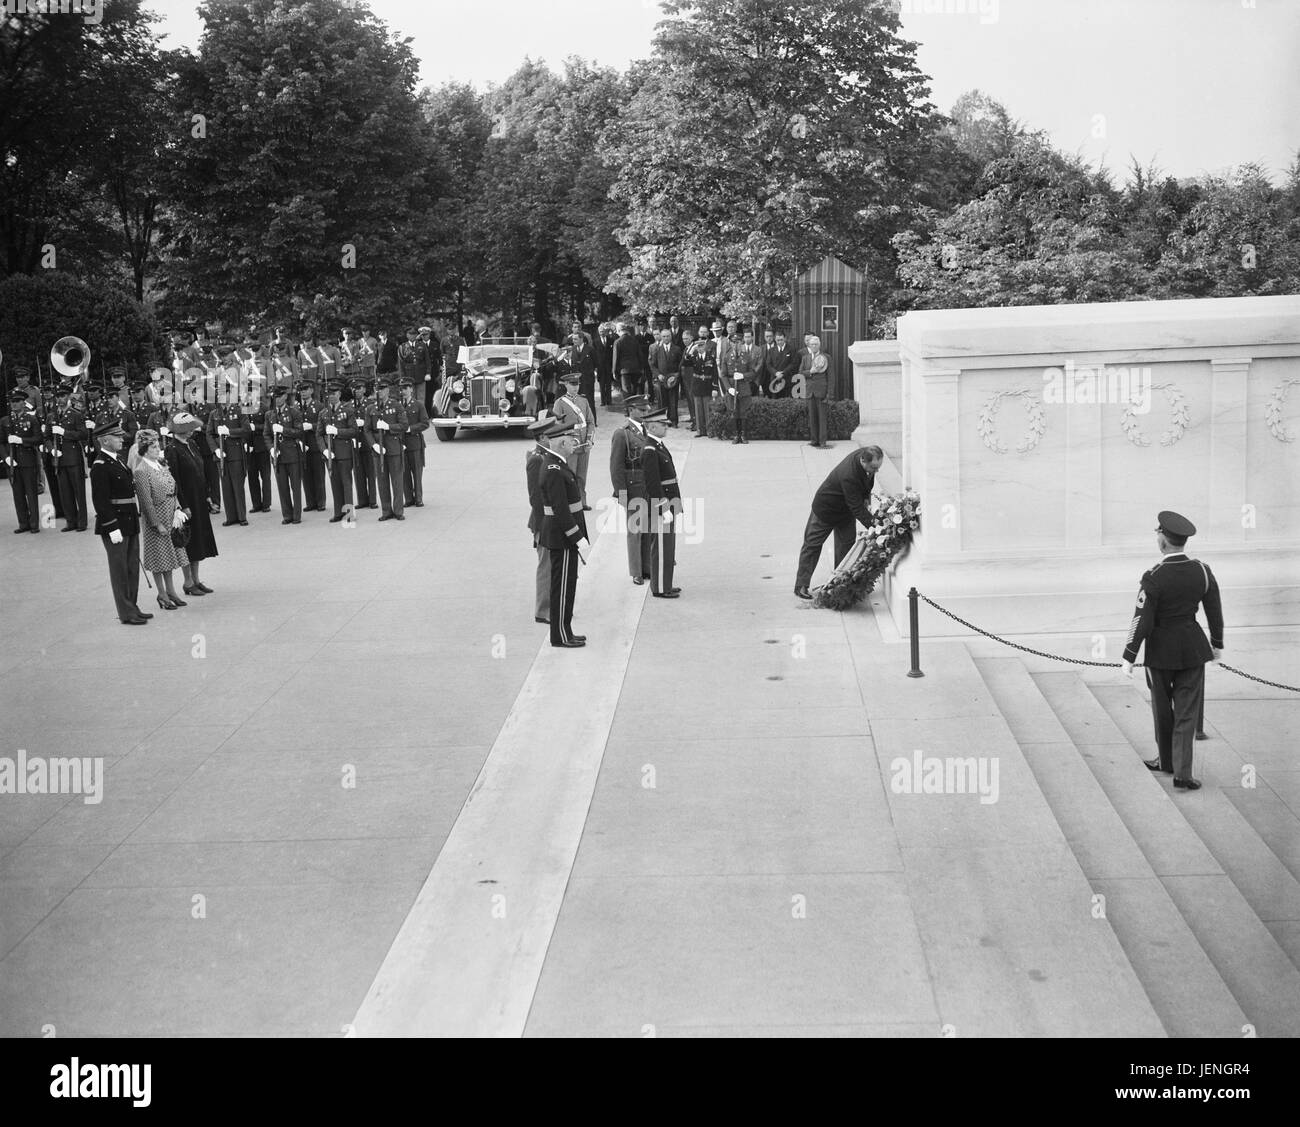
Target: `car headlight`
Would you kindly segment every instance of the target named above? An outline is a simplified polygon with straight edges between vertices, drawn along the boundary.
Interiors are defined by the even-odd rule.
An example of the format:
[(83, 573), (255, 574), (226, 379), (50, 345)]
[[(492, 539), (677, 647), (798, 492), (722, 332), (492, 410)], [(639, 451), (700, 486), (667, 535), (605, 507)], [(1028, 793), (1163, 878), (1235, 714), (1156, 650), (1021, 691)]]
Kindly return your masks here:
[(508, 379), (505, 384), (505, 392), (512, 394), (516, 391), (516, 381), (513, 379)]
[(464, 393), (464, 383), (460, 380), (456, 380), (452, 387), (453, 393), (459, 395)]
[(504, 415), (509, 413), (511, 406), (511, 402), (507, 399), (502, 398), (498, 404), (500, 413)]
[(471, 408), (471, 404), (468, 398), (461, 398), (458, 403), (458, 410), (462, 412), (468, 412)]

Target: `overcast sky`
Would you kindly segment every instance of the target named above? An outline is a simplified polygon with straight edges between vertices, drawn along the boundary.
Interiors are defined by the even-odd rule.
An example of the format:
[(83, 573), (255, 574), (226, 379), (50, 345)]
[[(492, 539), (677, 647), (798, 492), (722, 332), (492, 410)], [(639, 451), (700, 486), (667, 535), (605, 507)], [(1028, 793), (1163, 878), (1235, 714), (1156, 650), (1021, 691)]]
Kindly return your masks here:
[[(1032, 128), (1045, 129), (1058, 147), (1123, 174), (1131, 155), (1182, 177), (1253, 161), (1261, 162), (1277, 180), (1300, 148), (1300, 0), (902, 0), (904, 34), (919, 43), (918, 62), (932, 80), (932, 100), (945, 113), (964, 90), (981, 88)], [(648, 56), (659, 9), (656, 0), (381, 0), (371, 0), (370, 8), (391, 27), (413, 37), (425, 84), (467, 80), (480, 87), (505, 79), (527, 55), (558, 67), (568, 54), (623, 69), (631, 59)], [(150, 0), (172, 45), (197, 46), (201, 30), (194, 0)]]

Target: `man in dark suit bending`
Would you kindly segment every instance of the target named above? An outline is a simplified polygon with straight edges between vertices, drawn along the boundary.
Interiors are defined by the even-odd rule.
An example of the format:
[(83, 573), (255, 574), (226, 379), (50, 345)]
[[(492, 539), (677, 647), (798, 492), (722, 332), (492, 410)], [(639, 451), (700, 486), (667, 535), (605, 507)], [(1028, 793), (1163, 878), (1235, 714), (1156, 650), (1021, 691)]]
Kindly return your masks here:
[(871, 524), (870, 498), (876, 474), (883, 462), (883, 452), (878, 446), (868, 446), (851, 453), (836, 466), (823, 482), (814, 496), (800, 555), (794, 592), (801, 599), (812, 599), (809, 586), (826, 539), (834, 532), (835, 564), (839, 564), (852, 546), (855, 536), (855, 521), (865, 528)]

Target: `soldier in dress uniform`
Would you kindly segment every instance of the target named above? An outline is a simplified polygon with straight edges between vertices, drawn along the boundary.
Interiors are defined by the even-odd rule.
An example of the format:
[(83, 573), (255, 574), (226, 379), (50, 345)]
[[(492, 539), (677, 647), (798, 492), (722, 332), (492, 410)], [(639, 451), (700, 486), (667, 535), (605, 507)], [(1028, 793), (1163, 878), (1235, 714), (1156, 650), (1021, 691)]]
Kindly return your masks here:
[[(1173, 774), (1175, 788), (1195, 790), (1202, 784), (1192, 777), (1194, 735), (1203, 701), (1205, 663), (1218, 660), (1223, 648), (1223, 618), (1218, 585), (1209, 567), (1185, 554), (1185, 541), (1197, 531), (1190, 520), (1172, 511), (1158, 513), (1157, 546), (1163, 559), (1143, 575), (1122, 661), (1123, 674), (1130, 677), (1140, 649), (1145, 642), (1145, 665), (1158, 751), (1157, 757), (1144, 761), (1149, 770)], [(1203, 604), (1211, 638), (1207, 639), (1196, 619), (1197, 608)]]
[(309, 380), (300, 380), (296, 386), (300, 399), (299, 405), (302, 417), (304, 458), (303, 477), (306, 511), (325, 511), (325, 483), (326, 469), (317, 426), (321, 408), (315, 399), (315, 385)]
[(382, 512), (379, 520), (404, 520), (404, 438), (407, 426), (407, 417), (400, 402), (391, 399), (392, 380), (386, 379), (377, 382), (375, 403), (367, 414), (366, 441), (378, 460), (378, 489)]
[(398, 348), (398, 368), (400, 376), (414, 381), (418, 397), (425, 401), (427, 408), (430, 404), (434, 388), (427, 386), (430, 370), (430, 357), (427, 345), (417, 337), (417, 329), (413, 327), (406, 330), (406, 340)]
[(354, 439), (358, 433), (351, 404), (341, 403), (341, 394), (345, 386), (342, 380), (334, 380), (328, 386), (328, 402), (320, 411), (317, 421), (318, 433), (329, 468), (334, 514), (330, 519), (330, 523), (337, 523), (354, 514), (353, 467), (356, 452)]
[(123, 428), (123, 442), (128, 445), (134, 445), (135, 435), (139, 428), (139, 421), (130, 408), (130, 397), (126, 385), (127, 374), (124, 366), (115, 366), (108, 369), (111, 387), (98, 408), (94, 417), (97, 435), (100, 427), (114, 422)]
[(376, 456), (366, 437), (367, 419), (371, 404), (366, 394), (365, 382), (358, 379), (349, 383), (352, 396), (350, 403), (353, 422), (355, 449), (353, 463), (356, 497), (356, 508), (366, 508), (375, 509), (379, 507)]
[(35, 409), (39, 410), (42, 404), (41, 392), (39, 388), (31, 383), (31, 370), (24, 365), (14, 364), (11, 372), (14, 382), (12, 390), (19, 390)]
[(265, 348), (266, 367), (269, 371), (270, 377), (276, 387), (286, 387), (291, 389), (299, 386), (300, 381), (303, 377), (297, 356), (284, 326), (278, 326), (275, 337)]
[(18, 525), (14, 533), (40, 533), (40, 517), (37, 484), (40, 471), (40, 454), (44, 439), (42, 418), (31, 402), (25, 388), (16, 386), (9, 393), (9, 413), (0, 423), (4, 439), (4, 455), (12, 490)]
[(339, 369), (341, 376), (351, 382), (359, 379), (364, 383), (368, 382), (362, 368), (362, 350), (355, 330), (350, 327), (344, 327), (342, 331), (342, 338), (339, 345)]
[(73, 393), (73, 384), (64, 382), (58, 389), (59, 399), (46, 424), (47, 438), (52, 450), (55, 474), (54, 485), (61, 502), (60, 506), (66, 525), (61, 531), (85, 531), (88, 526), (88, 514), (86, 498), (86, 465), (84, 457), (84, 445), (87, 435), (87, 421), (85, 413)]
[[(253, 432), (247, 409), (233, 397), (215, 405), (209, 414), (206, 423), (209, 441), (220, 468), (220, 478), (226, 516), (223, 527), (235, 525), (247, 526), (247, 503), (245, 491), (248, 465), (248, 447)], [(225, 378), (235, 390), (238, 386), (238, 374), (227, 369)]]
[(628, 415), (625, 425), (614, 432), (611, 441), (610, 468), (615, 498), (625, 510), (628, 564), (633, 584), (640, 585), (651, 576), (650, 543), (647, 501), (642, 459), (645, 443), (645, 432), (641, 419), (649, 412), (645, 396), (625, 396), (624, 405)]
[(548, 460), (554, 457), (542, 435), (553, 425), (554, 420), (546, 415), (528, 427), (536, 438), (536, 444), (526, 455), (525, 469), (530, 510), (528, 529), (532, 533), (533, 545), (537, 555), (537, 566), (535, 574), (535, 622), (550, 625), (550, 589), (551, 581), (550, 550), (541, 543), (540, 537), (543, 515), (543, 502), (541, 490), (541, 471)]
[(423, 508), (423, 475), (425, 464), (426, 441), (424, 435), (430, 424), (429, 414), (422, 399), (418, 396), (415, 383), (410, 377), (403, 377), (400, 381), (402, 396), (401, 407), (406, 416), (407, 428), (404, 435), (404, 488), (405, 504)]
[(646, 415), (643, 423), (645, 430), (645, 444), (642, 456), (642, 465), (649, 510), (650, 572), (652, 595), (658, 598), (678, 598), (682, 588), (673, 586), (677, 523), (682, 511), (680, 490), (676, 470), (671, 453), (663, 440), (666, 433), (666, 408)]
[(111, 587), (119, 619), (124, 625), (144, 625), (153, 615), (141, 611), (138, 606), (140, 524), (133, 475), (118, 456), (125, 438), (125, 430), (119, 423), (111, 421), (95, 429), (98, 451), (90, 469), (91, 496), (96, 512), (95, 534), (100, 536), (107, 555)]
[(248, 467), (248, 485), (252, 512), (269, 512), (271, 507), (271, 461), (266, 429), (268, 406), (265, 401), (266, 392), (263, 384), (253, 384), (253, 399), (248, 405), (247, 420), (250, 427)]
[(301, 442), (304, 430), (303, 414), (297, 405), (297, 394), (287, 387), (278, 387), (274, 393), (274, 406), (266, 415), (264, 432), (275, 467), (277, 488), (282, 514), (282, 525), (300, 524), (303, 504), (302, 493), (303, 454)]
[(562, 377), (564, 390), (552, 407), (553, 416), (563, 423), (573, 423), (576, 448), (569, 461), (569, 468), (575, 473), (581, 486), (584, 509), (590, 512), (587, 490), (588, 469), (591, 449), (597, 424), (593, 407), (588, 399), (580, 393), (581, 373), (575, 369)]
[(549, 609), (551, 646), (561, 648), (576, 648), (586, 645), (586, 636), (573, 634), (572, 622), (578, 568), (580, 560), (579, 544), (588, 538), (578, 480), (566, 463), (575, 440), (572, 436), (572, 425), (546, 419), (530, 425), (530, 431), (543, 440), (549, 454), (540, 468), (540, 491), (542, 508), (539, 543), (548, 550), (550, 561), (550, 590)]
[(56, 386), (46, 386), (42, 390), (39, 412), (43, 438), (40, 450), (40, 458), (42, 473), (38, 486), (38, 492), (43, 494), (48, 483), (55, 519), (63, 519), (64, 515), (58, 484), (53, 452), (54, 447), (49, 437), (49, 420), (57, 410)]
[(84, 385), (84, 394), (85, 434), (83, 444), (83, 452), (87, 469), (87, 474), (96, 449), (94, 434), (97, 416), (103, 402), (103, 387), (97, 383), (91, 382)]

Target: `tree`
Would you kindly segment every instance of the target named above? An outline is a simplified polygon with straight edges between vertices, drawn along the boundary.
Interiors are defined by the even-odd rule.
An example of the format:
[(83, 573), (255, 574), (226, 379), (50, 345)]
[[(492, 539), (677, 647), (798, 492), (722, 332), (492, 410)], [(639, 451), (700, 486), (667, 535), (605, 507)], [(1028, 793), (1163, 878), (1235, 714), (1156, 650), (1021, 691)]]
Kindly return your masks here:
[(414, 94), (418, 66), (407, 40), (395, 38), (367, 8), (318, 0), (250, 0), (239, 5), (207, 0), (198, 9), (206, 24), (199, 53), (180, 66), (180, 124), (168, 189), (182, 207), (164, 223), (169, 252), (165, 270), (169, 311), (195, 316), (216, 314), (226, 321), (289, 319), (308, 332), (334, 327), (344, 318), (405, 319), (430, 298), (435, 225), (431, 215), (433, 163), (428, 133)]
[(631, 261), (606, 283), (640, 310), (720, 306), (727, 314), (779, 314), (788, 309), (793, 273), (830, 252), (869, 269), (892, 255), (888, 237), (902, 225), (902, 210), (914, 198), (916, 177), (937, 121), (928, 100), (928, 85), (915, 66), (915, 46), (899, 37), (898, 14), (882, 0), (668, 0), (642, 85), (626, 108), (608, 154), (619, 175), (613, 191), (628, 213), (617, 234)]

